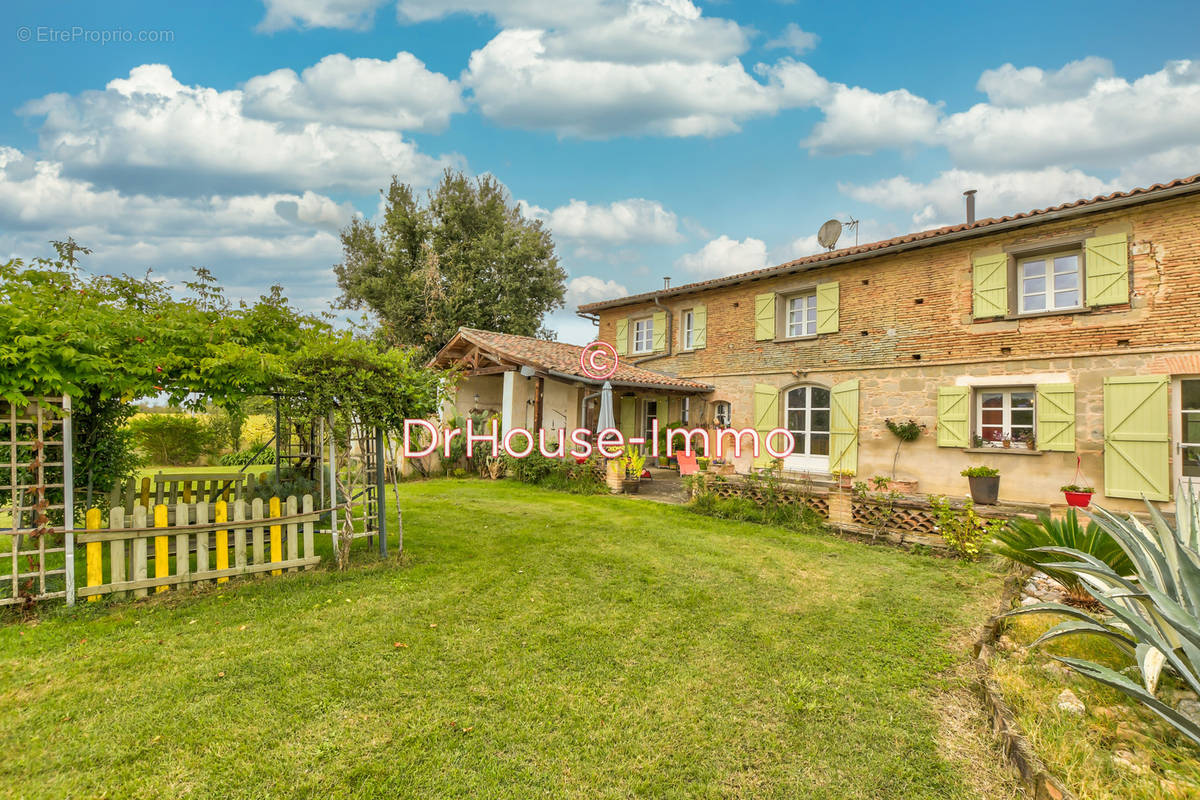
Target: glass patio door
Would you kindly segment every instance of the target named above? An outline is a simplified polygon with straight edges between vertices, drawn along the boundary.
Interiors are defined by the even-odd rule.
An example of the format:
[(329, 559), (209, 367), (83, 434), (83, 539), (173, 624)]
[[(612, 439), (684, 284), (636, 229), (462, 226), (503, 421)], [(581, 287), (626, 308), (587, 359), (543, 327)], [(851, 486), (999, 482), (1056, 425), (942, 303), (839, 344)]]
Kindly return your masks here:
[(830, 390), (815, 386), (803, 386), (790, 389), (785, 396), (785, 425), (795, 439), (795, 447), (792, 454), (784, 459), (784, 469), (791, 471), (825, 473), (829, 472), (830, 420)]

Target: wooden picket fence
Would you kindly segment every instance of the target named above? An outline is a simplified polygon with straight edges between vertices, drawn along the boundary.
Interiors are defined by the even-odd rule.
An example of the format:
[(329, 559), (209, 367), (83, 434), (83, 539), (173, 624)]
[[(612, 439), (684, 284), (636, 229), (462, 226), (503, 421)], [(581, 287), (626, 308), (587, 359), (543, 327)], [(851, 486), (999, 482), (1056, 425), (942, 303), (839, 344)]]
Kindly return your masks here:
[(77, 542), (86, 545), (86, 587), (79, 587), (76, 595), (94, 601), (103, 595), (145, 597), (152, 588), (156, 592), (208, 582), (225, 583), (232, 577), (268, 571), (273, 575), (313, 568), (321, 560), (314, 552), (314, 524), (322, 513), (314, 510), (312, 495), (305, 495), (298, 501), (294, 495), (283, 501), (273, 496), (265, 505), (262, 499), (178, 504), (172, 516), (166, 504), (135, 506), (131, 515), (122, 507), (110, 508), (108, 528), (103, 528), (100, 508), (87, 511), (86, 530), (77, 534)]

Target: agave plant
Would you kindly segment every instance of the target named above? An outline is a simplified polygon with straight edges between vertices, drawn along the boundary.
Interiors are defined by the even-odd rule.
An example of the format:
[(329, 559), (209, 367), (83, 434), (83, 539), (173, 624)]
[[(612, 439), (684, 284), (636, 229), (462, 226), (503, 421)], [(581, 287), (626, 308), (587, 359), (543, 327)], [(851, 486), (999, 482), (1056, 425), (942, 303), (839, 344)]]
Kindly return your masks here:
[(1044, 633), (1033, 646), (1064, 636), (1089, 634), (1107, 637), (1135, 659), (1141, 672), (1141, 685), (1104, 666), (1080, 659), (1061, 657), (1055, 658), (1083, 675), (1117, 689), (1149, 708), (1200, 746), (1200, 725), (1155, 696), (1161, 670), (1170, 670), (1194, 692), (1200, 693), (1200, 507), (1190, 488), (1180, 484), (1177, 493), (1177, 523), (1174, 529), (1154, 506), (1146, 502), (1152, 524), (1148, 527), (1131, 514), (1125, 519), (1098, 507), (1091, 516), (1119, 545), (1133, 565), (1133, 575), (1123, 576), (1098, 557), (1074, 548), (1051, 546), (1034, 550), (1071, 559), (1037, 565), (1042, 569), (1075, 574), (1093, 599), (1107, 610), (1108, 616), (1098, 620), (1079, 609), (1063, 604), (1045, 603), (1015, 609), (1009, 615), (1050, 611), (1070, 617)]
[(1081, 578), (1071, 571), (1053, 569), (1042, 565), (1047, 560), (1040, 548), (1053, 547), (1068, 548), (1091, 555), (1107, 565), (1119, 575), (1130, 575), (1134, 569), (1133, 564), (1115, 539), (1092, 520), (1085, 528), (1079, 522), (1076, 512), (1072, 507), (1061, 521), (1039, 514), (1037, 521), (1026, 519), (1013, 520), (1004, 528), (993, 534), (998, 543), (993, 546), (994, 551), (1019, 563), (1039, 569), (1063, 586), (1073, 604), (1095, 605)]

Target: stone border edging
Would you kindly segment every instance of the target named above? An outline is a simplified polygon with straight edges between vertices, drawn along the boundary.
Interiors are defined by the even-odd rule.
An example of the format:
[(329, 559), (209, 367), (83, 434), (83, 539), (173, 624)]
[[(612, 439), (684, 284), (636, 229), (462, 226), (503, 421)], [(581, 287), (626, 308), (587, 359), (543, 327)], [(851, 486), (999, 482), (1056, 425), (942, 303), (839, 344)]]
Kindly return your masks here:
[[(999, 736), (1004, 754), (1020, 776), (1021, 782), (1035, 800), (1078, 800), (1047, 768), (1026, 738), (1011, 708), (1007, 705), (991, 677), (989, 659), (994, 652), (1003, 622), (998, 613), (989, 619), (973, 648), (977, 682), (986, 709), (991, 719), (994, 733)], [(1009, 608), (1021, 593), (1024, 583), (1031, 571), (1023, 570), (1019, 578), (1009, 580), (1002, 596), (1001, 613)]]

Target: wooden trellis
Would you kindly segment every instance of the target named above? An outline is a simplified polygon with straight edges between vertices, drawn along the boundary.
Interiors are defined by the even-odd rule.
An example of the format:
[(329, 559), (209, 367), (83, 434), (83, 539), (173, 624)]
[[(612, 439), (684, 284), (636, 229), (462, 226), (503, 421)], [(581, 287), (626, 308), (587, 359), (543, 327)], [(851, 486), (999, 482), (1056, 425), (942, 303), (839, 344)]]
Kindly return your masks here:
[(7, 464), (0, 479), (0, 512), (7, 511), (10, 517), (4, 531), (8, 539), (0, 549), (0, 605), (24, 604), (51, 598), (64, 598), (69, 605), (74, 603), (73, 477), (72, 470), (70, 397), (41, 399), (22, 407), (0, 402), (0, 442)]

